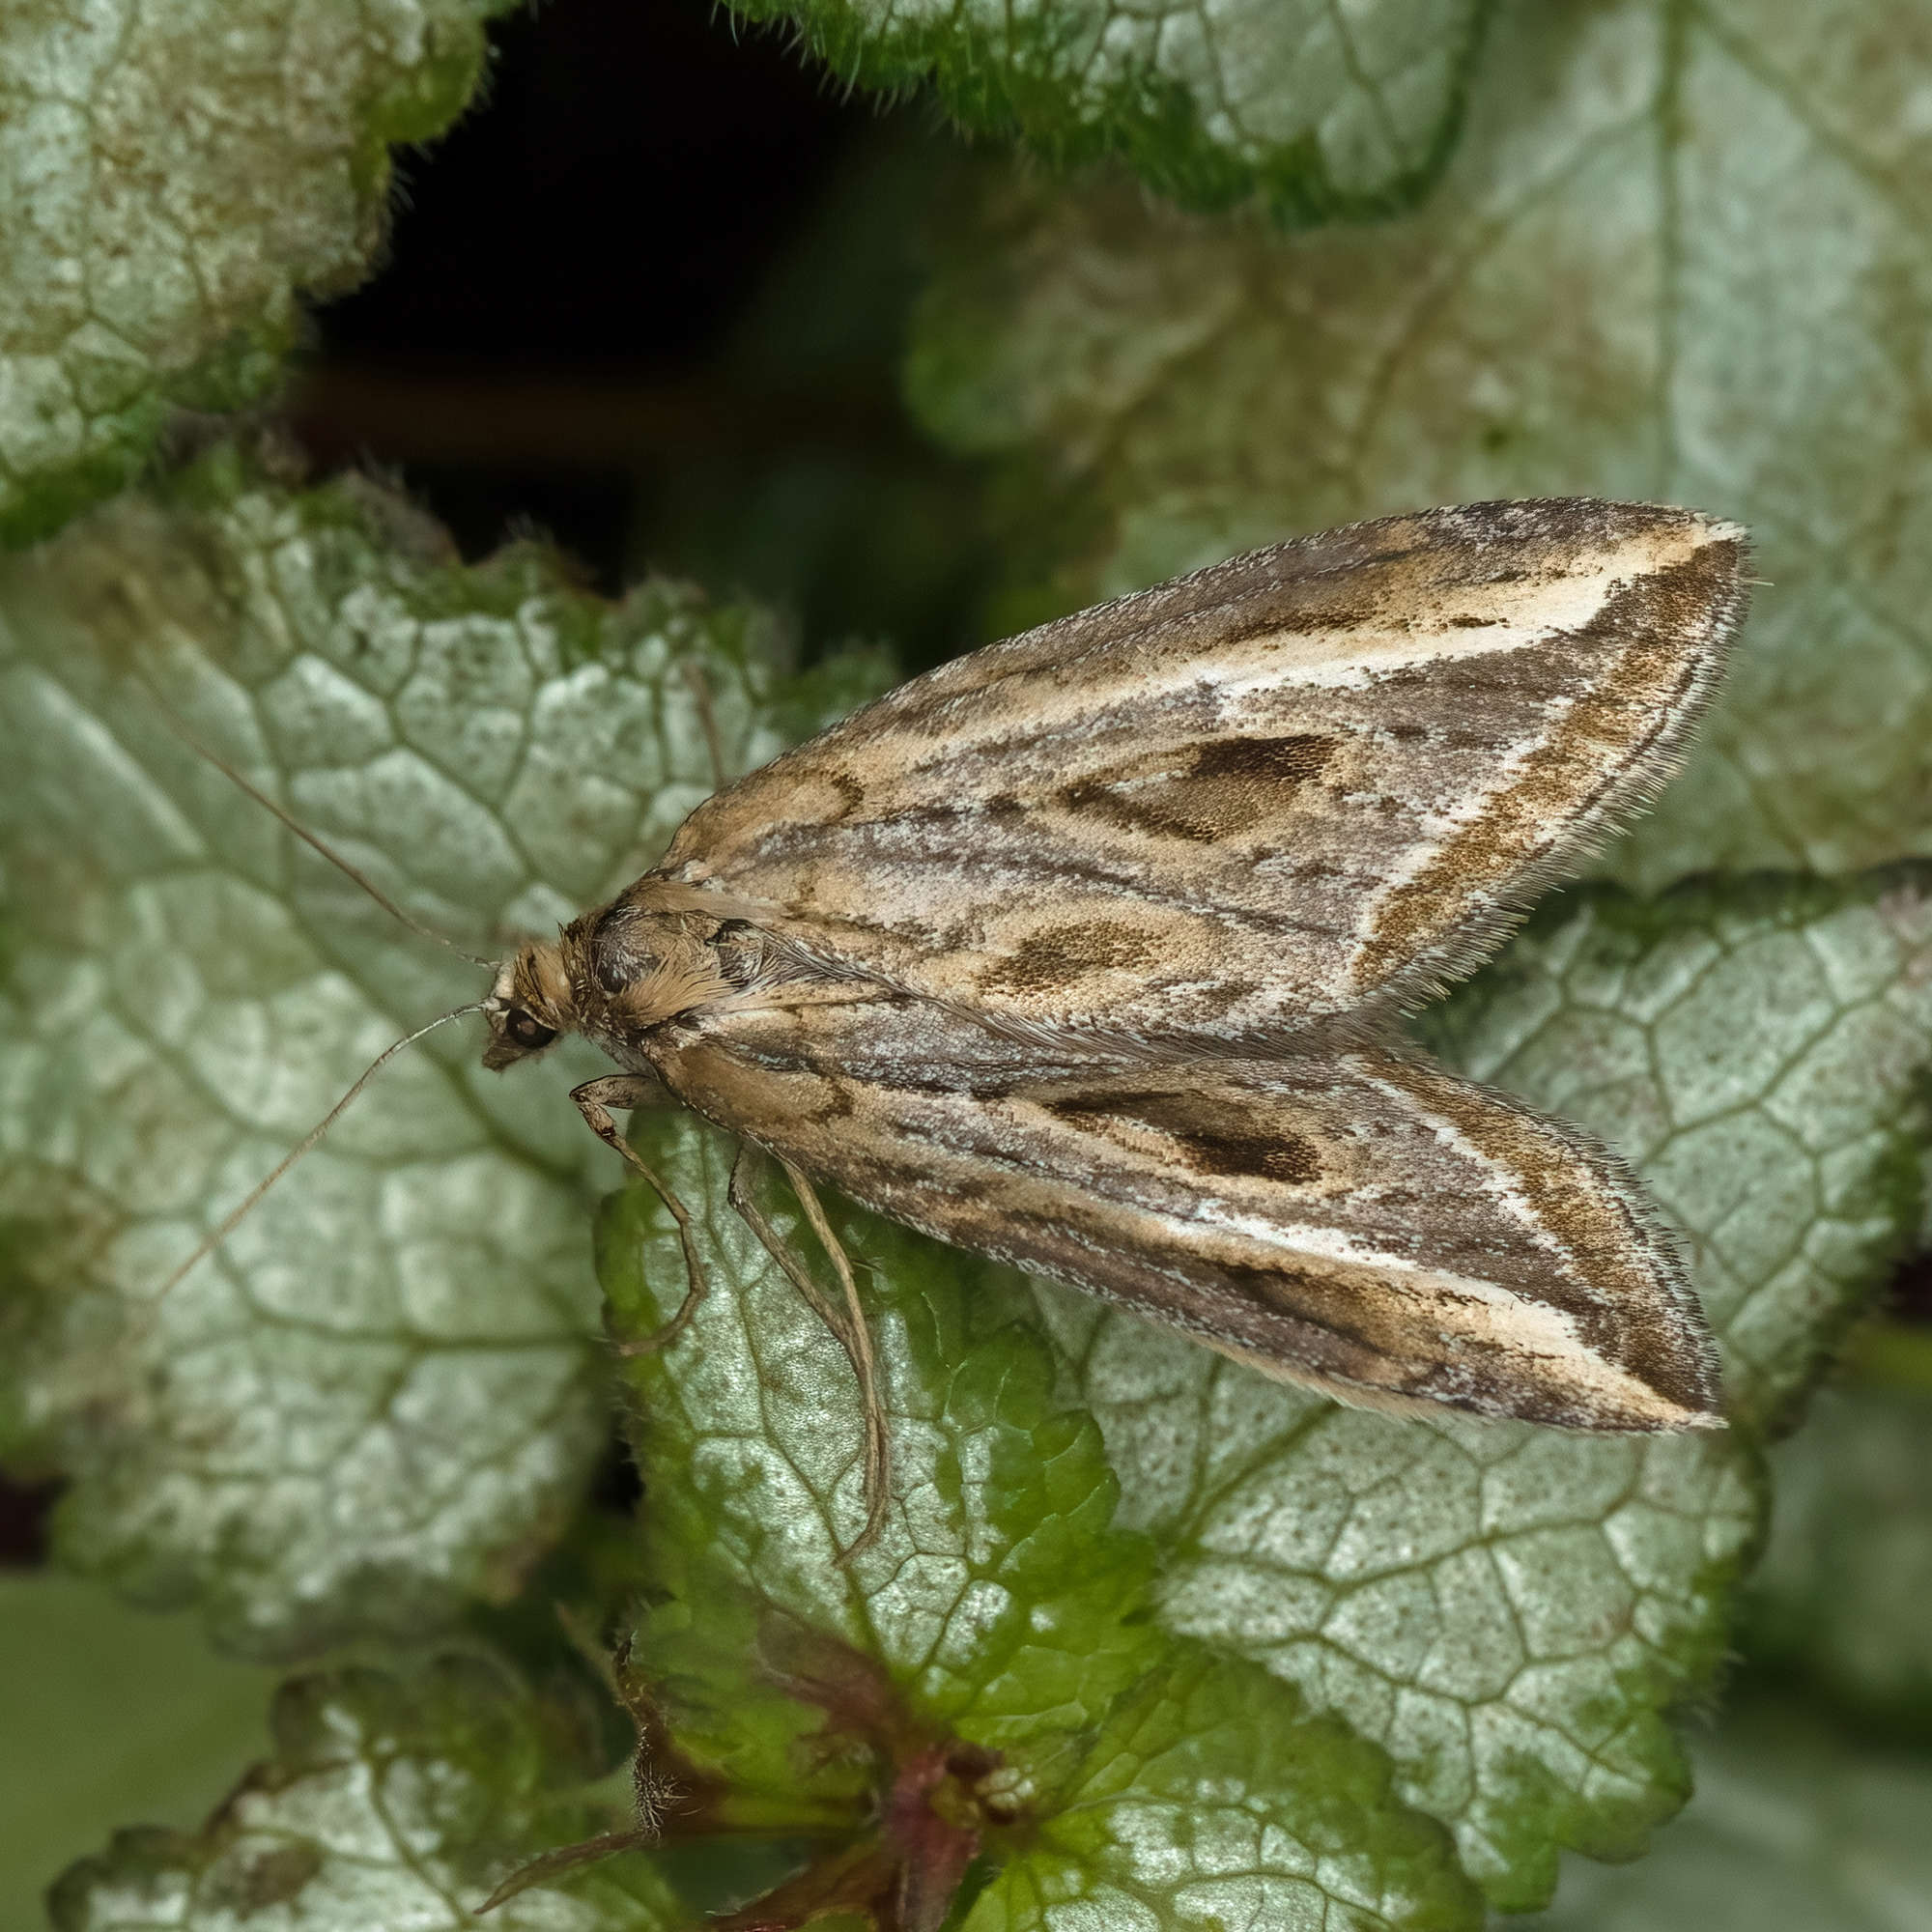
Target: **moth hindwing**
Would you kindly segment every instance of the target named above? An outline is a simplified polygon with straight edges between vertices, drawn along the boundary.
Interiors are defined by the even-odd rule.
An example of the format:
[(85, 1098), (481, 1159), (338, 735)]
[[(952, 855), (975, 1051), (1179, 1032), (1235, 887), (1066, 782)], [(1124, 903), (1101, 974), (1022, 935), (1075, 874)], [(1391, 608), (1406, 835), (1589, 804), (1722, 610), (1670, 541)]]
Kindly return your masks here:
[[(1578, 499), (1458, 507), (1370, 523), (1262, 551), (1037, 629), (922, 675), (701, 805), (654, 871), (502, 968), (489, 1003), (494, 1065), (581, 1030), (626, 1069), (579, 1102), (614, 1146), (611, 1113), (658, 1084), (790, 1170), (825, 1240), (810, 1177), (939, 1238), (1074, 1283), (1282, 1378), (1378, 1406), (1431, 1404), (1590, 1429), (1658, 1431), (1717, 1423), (1711, 1347), (1673, 1244), (1619, 1159), (1585, 1134), (1433, 1066), (1402, 1044), (1396, 1016), (1492, 951), (1516, 911), (1666, 780), (1712, 691), (1743, 605), (1744, 532), (1690, 511)], [(825, 1304), (865, 1378), (863, 1321)]]

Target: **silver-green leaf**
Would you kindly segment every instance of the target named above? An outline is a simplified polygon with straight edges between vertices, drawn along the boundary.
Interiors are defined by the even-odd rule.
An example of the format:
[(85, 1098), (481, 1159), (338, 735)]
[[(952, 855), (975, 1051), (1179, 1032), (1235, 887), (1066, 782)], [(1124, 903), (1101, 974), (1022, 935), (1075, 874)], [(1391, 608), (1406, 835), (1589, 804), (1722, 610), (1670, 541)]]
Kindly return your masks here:
[(0, 14), (0, 542), (38, 538), (138, 474), (174, 409), (234, 410), (273, 388), (299, 324), (298, 294), (335, 294), (367, 273), (382, 238), (390, 180), (389, 146), (438, 133), (467, 102), (485, 62), (484, 21), (504, 0), (384, 0), (352, 8), (325, 0), (13, 0)]
[[(470, 1932), (477, 1909), (509, 1868), (597, 1823), (601, 1807), (587, 1800), (587, 1782), (601, 1767), (585, 1749), (584, 1712), (533, 1694), (505, 1671), (478, 1658), (448, 1658), (404, 1677), (363, 1669), (295, 1680), (280, 1690), (272, 1713), (273, 1755), (247, 1776), (198, 1833), (134, 1828), (118, 1833), (105, 1850), (71, 1867), (50, 1892), (52, 1932), (239, 1932), (239, 1928), (301, 1927), (303, 1932)], [(484, 1923), (512, 1932), (688, 1932), (695, 1918), (646, 1861), (633, 1857), (575, 1878), (568, 1889), (531, 1889), (500, 1905)]]
[(1932, 868), (1913, 864), (1833, 883), (1782, 876), (1687, 885), (1652, 902), (1603, 890), (1553, 902), (1485, 974), (1424, 1018), (1417, 1030), (1460, 1067), (1593, 1128), (1632, 1159), (1688, 1245), (1696, 1286), (1722, 1348), (1726, 1412), (1762, 1433), (1784, 1421), (1919, 1224), (1926, 1121), (1922, 1085), (1932, 1059)]
[(1468, 72), (1480, 43), (1489, 0), (1362, 0), (1345, 9), (1318, 0), (1228, 0), (1210, 9), (1176, 0), (1122, 8), (1107, 0), (1012, 0), (999, 7), (944, 0), (734, 0), (734, 11), (752, 19), (793, 19), (810, 48), (848, 80), (893, 90), (929, 79), (947, 108), (973, 131), (1020, 134), (1035, 150), (1062, 162), (1116, 152), (1151, 186), (1200, 208), (1254, 199), (1284, 222), (1380, 213), (1413, 199), (1434, 176), (1454, 140)]
[(1554, 903), (1476, 980), (1424, 1017), (1419, 1029), (1453, 1064), (1579, 1120), (1624, 1146), (1685, 1234), (1720, 1340), (1735, 1429), (1719, 1437), (1600, 1438), (1459, 1419), (1413, 1423), (1340, 1408), (1285, 1389), (1068, 1292), (1041, 1290), (1042, 1300), (1122, 1477), (1124, 1518), (1171, 1549), (1160, 1601), (1168, 1626), (1258, 1660), (1391, 1752), (1403, 1797), (1452, 1826), (1464, 1862), (1499, 1905), (1521, 1910), (1548, 1898), (1559, 1845), (1628, 1858), (1689, 1789), (1668, 1714), (1710, 1673), (1724, 1643), (1726, 1603), (1763, 1523), (1764, 1491), (1749, 1438), (1789, 1408), (1918, 1222), (1917, 1078), (1932, 1060), (1932, 899), (1918, 868), (1834, 885), (1780, 878), (1685, 889), (1650, 903), (1605, 889)]
[(763, 761), (821, 711), (845, 709), (870, 672), (793, 683), (773, 631), (754, 613), (652, 586), (615, 607), (569, 587), (554, 558), (527, 548), (466, 571), (406, 505), (354, 482), (296, 496), (214, 458), (167, 496), (127, 497), (0, 574), (0, 849), (5, 865), (5, 980), (0, 992), (0, 1205), (12, 1288), (0, 1423), (73, 1479), (57, 1519), (63, 1555), (149, 1602), (203, 1598), (225, 1641), (259, 1651), (297, 1651), (366, 1629), (416, 1633), (469, 1596), (511, 1593), (569, 1510), (608, 1431), (585, 1208), (613, 1166), (565, 1102), (571, 1062), (499, 1081), (475, 1069), (466, 1029), (447, 1029), (397, 1063), (224, 1245), (160, 1299), (159, 1286), (394, 1037), (487, 987), (487, 975), (404, 930), (185, 742), (181, 729), (240, 768), (428, 924), (487, 954), (632, 877), (714, 779), (710, 739), (731, 770)]

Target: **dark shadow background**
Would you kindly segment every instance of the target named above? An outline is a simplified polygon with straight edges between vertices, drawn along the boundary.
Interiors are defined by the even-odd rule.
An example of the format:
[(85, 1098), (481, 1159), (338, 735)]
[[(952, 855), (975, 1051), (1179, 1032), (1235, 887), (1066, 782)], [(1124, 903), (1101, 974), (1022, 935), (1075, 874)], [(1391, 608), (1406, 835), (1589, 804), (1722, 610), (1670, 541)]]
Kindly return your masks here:
[(897, 362), (919, 273), (918, 214), (934, 175), (956, 151), (930, 109), (852, 96), (781, 30), (743, 27), (700, 0), (550, 0), (494, 28), (497, 59), (482, 102), (433, 149), (402, 156), (387, 268), (356, 293), (317, 312), (315, 351), (288, 412), (296, 436), (321, 469), (357, 460), (389, 469), (450, 527), (468, 557), (533, 527), (555, 538), (610, 595), (651, 568), (696, 577), (719, 596), (749, 590), (795, 614), (811, 650), (854, 633), (889, 636), (920, 663), (972, 641), (974, 479), (921, 440), (897, 403)]

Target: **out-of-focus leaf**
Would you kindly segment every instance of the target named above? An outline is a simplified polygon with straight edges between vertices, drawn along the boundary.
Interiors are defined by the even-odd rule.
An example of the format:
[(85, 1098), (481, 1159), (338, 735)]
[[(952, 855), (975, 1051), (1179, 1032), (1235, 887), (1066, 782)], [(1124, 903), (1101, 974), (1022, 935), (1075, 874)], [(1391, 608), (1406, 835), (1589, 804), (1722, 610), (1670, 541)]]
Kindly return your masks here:
[(1746, 1630), (1748, 1654), (1827, 1691), (1866, 1722), (1921, 1738), (1932, 1735), (1932, 1376), (1918, 1387), (1857, 1384), (1824, 1393), (1804, 1430), (1780, 1446), (1772, 1460), (1776, 1497), (1771, 1539), (1748, 1594)]
[[(714, 1291), (673, 1347), (630, 1362), (640, 1461), (648, 1472), (646, 1609), (633, 1657), (720, 1821), (776, 1831), (878, 1832), (877, 1861), (934, 1861), (978, 1851), (1001, 1871), (966, 1920), (976, 1929), (1075, 1923), (1179, 1929), (1215, 1922), (1460, 1928), (1481, 1917), (1443, 1833), (1391, 1792), (1386, 1758), (1334, 1722), (1308, 1719), (1290, 1687), (1158, 1630), (1147, 1613), (1152, 1545), (1111, 1524), (1118, 1490), (1092, 1418), (1054, 1394), (1055, 1370), (1020, 1281), (853, 1210), (837, 1221), (862, 1262), (895, 1441), (894, 1502), (880, 1541), (840, 1568), (832, 1559), (864, 1523), (860, 1408), (852, 1371), (837, 1343), (725, 1206), (728, 1149), (711, 1131), (682, 1118), (652, 1124), (639, 1145), (699, 1222)], [(669, 1218), (646, 1189), (613, 1202), (601, 1231), (602, 1270), (619, 1341), (649, 1335), (679, 1304), (686, 1276)], [(772, 1189), (767, 1206), (786, 1237), (810, 1258), (810, 1237)]]
[(1662, 9), (1639, 0), (1559, 6), (1514, 0), (1495, 16), (1459, 151), (1429, 202), (1396, 223), (1289, 239), (1165, 215), (1130, 189), (1069, 196), (1008, 177), (935, 226), (944, 266), (926, 296), (910, 366), (911, 394), (929, 425), (955, 447), (1008, 459), (999, 502), (1018, 558), (1007, 617), (1027, 620), (1293, 533), (1432, 502), (1568, 493), (1670, 500), (1738, 517), (1754, 529), (1764, 585), (1739, 661), (1690, 767), (1613, 861), (1622, 877), (1650, 886), (1702, 867), (1781, 865), (1837, 871), (1932, 849), (1932, 796), (1921, 753), (1932, 718), (1932, 420), (1923, 350), (1932, 253), (1922, 211), (1932, 200), (1932, 14), (1876, 0), (1785, 0)]
[(881, 117), (851, 145), (802, 231), (793, 237), (714, 365), (713, 378), (733, 399), (723, 414), (738, 433), (696, 440), (679, 450), (635, 529), (630, 554), (642, 564), (741, 590), (796, 617), (807, 639), (887, 637), (899, 663), (913, 670), (980, 641), (976, 629), (993, 561), (983, 531), (979, 466), (952, 458), (914, 429), (899, 393), (899, 365), (910, 312), (924, 279), (918, 236), (923, 212), (955, 149), (931, 137), (930, 116), (909, 109)]
[[(273, 1713), (274, 1754), (249, 1776), (198, 1833), (134, 1828), (118, 1833), (106, 1851), (69, 1868), (51, 1894), (54, 1932), (226, 1932), (233, 1927), (301, 1927), (303, 1932), (471, 1932), (475, 1911), (507, 1867), (599, 1825), (605, 1810), (586, 1792), (601, 1768), (589, 1744), (597, 1725), (566, 1701), (544, 1702), (479, 1659), (451, 1659), (407, 1680), (364, 1669), (297, 1680), (279, 1693)], [(509, 1932), (688, 1932), (694, 1919), (643, 1858), (630, 1858), (573, 1878), (568, 1889), (524, 1892), (479, 1922)]]
[(1118, 153), (1149, 185), (1197, 207), (1219, 207), (1255, 197), (1281, 222), (1382, 212), (1411, 199), (1432, 179), (1455, 137), (1463, 92), (1489, 9), (1486, 0), (1362, 0), (1345, 9), (1314, 0), (1232, 0), (1209, 11), (1175, 0), (1120, 8), (1108, 0), (1017, 0), (1003, 6), (959, 6), (949, 0), (732, 0), (746, 18), (796, 20), (807, 44), (842, 75), (863, 85), (897, 90), (930, 79), (948, 109), (971, 130), (1019, 134), (1037, 151), (1063, 163)]
[[(1613, 1439), (1470, 1421), (1407, 1422), (1332, 1407), (1063, 1290), (1040, 1294), (1123, 1482), (1123, 1517), (1172, 1549), (1159, 1595), (1166, 1624), (1259, 1661), (1391, 1752), (1402, 1795), (1453, 1827), (1466, 1866), (1506, 1908), (1540, 1904), (1554, 1879), (1556, 1845), (1628, 1858), (1689, 1789), (1667, 1716), (1705, 1680), (1724, 1641), (1724, 1605), (1761, 1522), (1762, 1488), (1741, 1436)], [(1915, 1072), (1932, 1056), (1931, 912), (1917, 869), (1836, 886), (1779, 879), (1680, 891), (1646, 904), (1606, 889), (1553, 905), (1478, 980), (1424, 1017), (1424, 1037), (1465, 1070), (1511, 1087), (1621, 1142), (1690, 1236), (1697, 1281), (1721, 1334), (1727, 1393), (1747, 1426), (1786, 1407), (1917, 1222)]]
[(1569, 1864), (1554, 1911), (1514, 1922), (1523, 1932), (1922, 1932), (1932, 1892), (1932, 1769), (1923, 1758), (1854, 1745), (1792, 1707), (1770, 1703), (1746, 1707), (1695, 1751), (1697, 1797), (1641, 1863), (1622, 1868)]
[(0, 836), (6, 912), (0, 1038), (0, 1208), (8, 1288), (0, 1419), (15, 1452), (54, 1460), (75, 1479), (57, 1519), (61, 1554), (150, 1603), (202, 1598), (228, 1643), (285, 1654), (370, 1629), (416, 1634), (469, 1593), (511, 1593), (574, 1500), (607, 1430), (585, 1216), (589, 1185), (611, 1168), (563, 1098), (571, 1063), (500, 1083), (469, 1065), (475, 1044), (453, 1028), (398, 1062), (227, 1243), (159, 1301), (156, 1289), (394, 1037), (485, 989), (487, 977), (404, 931), (180, 738), (169, 711), (431, 925), (487, 953), (631, 878), (712, 781), (709, 733), (731, 770), (754, 764), (864, 692), (875, 668), (851, 662), (797, 682), (757, 614), (653, 586), (613, 607), (569, 588), (554, 559), (530, 548), (463, 570), (405, 505), (354, 482), (298, 496), (251, 480), (216, 457), (166, 497), (126, 498), (0, 573)]
[(486, 54), (483, 22), (507, 0), (380, 0), (349, 8), (330, 0), (11, 0), (0, 15), (0, 541), (37, 538), (134, 476), (174, 409), (233, 410), (270, 389), (298, 327), (298, 293), (334, 294), (363, 277), (380, 244), (390, 182), (389, 146), (432, 137), (463, 109)]
[(213, 1656), (192, 1617), (161, 1617), (129, 1608), (93, 1583), (44, 1571), (0, 1575), (0, 1926), (36, 1929), (44, 1923), (43, 1893), (67, 1863), (98, 1845), (109, 1830), (131, 1818), (193, 1827), (263, 1746), (272, 1672)]

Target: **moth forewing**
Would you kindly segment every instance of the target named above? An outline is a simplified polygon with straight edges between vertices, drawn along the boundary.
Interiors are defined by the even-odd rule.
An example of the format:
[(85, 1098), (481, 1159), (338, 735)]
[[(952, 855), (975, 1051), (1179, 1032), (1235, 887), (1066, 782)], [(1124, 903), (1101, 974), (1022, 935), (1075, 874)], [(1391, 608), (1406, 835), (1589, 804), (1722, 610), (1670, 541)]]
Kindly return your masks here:
[(1471, 967), (1536, 889), (1665, 777), (1710, 694), (1743, 601), (1744, 532), (1682, 510), (1577, 499), (1435, 510), (1354, 526), (1261, 551), (995, 644), (910, 682), (698, 807), (675, 837), (662, 867), (668, 878), (765, 901), (773, 930), (906, 990), (1021, 1023), (1162, 1037), (1235, 1039), (1426, 992)]
[(1154, 1060), (1006, 1039), (931, 1003), (890, 997), (872, 1002), (715, 1015), (653, 1042), (659, 1073), (677, 1096), (878, 1211), (959, 1247), (1061, 1279), (1175, 1326), (1270, 1374), (1358, 1404), (1407, 1408), (1444, 1403), (1478, 1412), (1589, 1429), (1653, 1431), (1709, 1424), (1717, 1396), (1710, 1347), (1676, 1256), (1620, 1162), (1586, 1136), (1434, 1066), (1381, 1050)]

